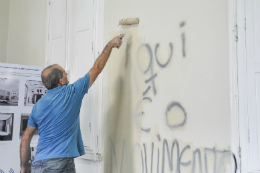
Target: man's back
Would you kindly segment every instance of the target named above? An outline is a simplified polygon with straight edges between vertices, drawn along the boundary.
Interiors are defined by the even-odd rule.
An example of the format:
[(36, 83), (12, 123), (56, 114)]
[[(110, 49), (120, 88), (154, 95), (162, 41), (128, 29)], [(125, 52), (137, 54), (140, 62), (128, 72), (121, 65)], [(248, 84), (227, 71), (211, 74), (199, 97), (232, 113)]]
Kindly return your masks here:
[(87, 75), (77, 81), (73, 84), (68, 86), (64, 85), (55, 88), (47, 91), (46, 95), (39, 100), (34, 106), (28, 122), (28, 126), (38, 126), (39, 133), (40, 137), (38, 143), (36, 156), (34, 162), (41, 160), (53, 158), (76, 157), (84, 154), (84, 146), (82, 141), (79, 123), (79, 114), (82, 101), (83, 97), (88, 90), (89, 84), (89, 73)]

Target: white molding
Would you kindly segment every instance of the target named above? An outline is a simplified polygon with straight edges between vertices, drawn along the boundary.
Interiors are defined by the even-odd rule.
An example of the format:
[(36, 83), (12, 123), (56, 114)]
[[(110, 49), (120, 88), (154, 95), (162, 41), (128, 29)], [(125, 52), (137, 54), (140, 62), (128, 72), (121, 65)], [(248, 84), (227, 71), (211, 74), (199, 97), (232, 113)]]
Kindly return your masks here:
[[(99, 105), (98, 106), (100, 109), (95, 110), (95, 117), (92, 117), (92, 121), (93, 127), (96, 130), (93, 130), (92, 139), (92, 148), (94, 153), (94, 159), (95, 161), (99, 160), (101, 153), (100, 155), (101, 147), (101, 138), (102, 118), (102, 112), (103, 114), (102, 107), (102, 87), (103, 73), (101, 73), (96, 80), (94, 84), (95, 90), (100, 92), (96, 93), (95, 101), (95, 105)], [(93, 45), (94, 49), (93, 56), (94, 54), (94, 60), (96, 60), (99, 56), (103, 50), (103, 26), (104, 22), (103, 18), (104, 11), (103, 4), (103, 0), (93, 0), (94, 10), (93, 9), (94, 17), (94, 21), (93, 35), (94, 41)]]
[(246, 63), (246, 42), (245, 21), (245, 17), (246, 19), (245, 12), (245, 0), (238, 0), (237, 3), (237, 12), (238, 34), (238, 42), (237, 46), (238, 68), (238, 82), (239, 104), (239, 132), (240, 136), (241, 154), (241, 173), (252, 173), (252, 172), (248, 170), (248, 160), (249, 156), (248, 151), (248, 133), (247, 135), (248, 130), (247, 99), (247, 88), (246, 84), (247, 80), (246, 74), (247, 76)]
[(233, 162), (232, 163), (232, 172), (238, 172), (240, 173), (240, 156), (239, 129), (239, 124), (238, 105), (239, 107), (238, 100), (238, 72), (237, 51), (237, 40), (238, 42), (237, 33), (237, 1), (235, 0), (229, 0), (228, 2), (228, 6), (229, 12), (228, 10), (229, 30), (229, 64), (230, 96), (230, 100), (231, 130), (231, 150), (234, 155), (235, 155), (237, 163)]

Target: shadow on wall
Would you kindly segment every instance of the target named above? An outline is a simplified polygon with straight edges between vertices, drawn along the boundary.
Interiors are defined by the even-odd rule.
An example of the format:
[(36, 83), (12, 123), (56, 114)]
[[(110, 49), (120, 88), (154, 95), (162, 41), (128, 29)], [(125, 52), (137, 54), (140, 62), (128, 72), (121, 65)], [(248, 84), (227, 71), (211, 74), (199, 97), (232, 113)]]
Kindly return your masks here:
[[(142, 139), (136, 135), (133, 126), (133, 106), (137, 99), (134, 98), (133, 87), (133, 80), (135, 80), (133, 77), (134, 68), (133, 70), (131, 55), (133, 47), (133, 38), (129, 34), (125, 40), (127, 40), (125, 47), (122, 46), (116, 53), (123, 53), (123, 55), (116, 56), (110, 57), (115, 59), (118, 58), (117, 64), (112, 64), (114, 72), (108, 72), (112, 75), (114, 73), (114, 82), (109, 81), (110, 87), (113, 87), (111, 92), (108, 93), (110, 105), (107, 114), (108, 118), (106, 126), (108, 139), (107, 137), (105, 144), (105, 150), (104, 167), (105, 173), (119, 172), (123, 172), (126, 170), (129, 172), (133, 172), (134, 165), (132, 165), (132, 147), (124, 144), (134, 144), (136, 139), (137, 138)], [(118, 162), (113, 158), (125, 158), (119, 162)], [(120, 155), (115, 151), (119, 149), (123, 151)], [(114, 69), (119, 69), (117, 71)], [(124, 168), (124, 170), (121, 169)]]

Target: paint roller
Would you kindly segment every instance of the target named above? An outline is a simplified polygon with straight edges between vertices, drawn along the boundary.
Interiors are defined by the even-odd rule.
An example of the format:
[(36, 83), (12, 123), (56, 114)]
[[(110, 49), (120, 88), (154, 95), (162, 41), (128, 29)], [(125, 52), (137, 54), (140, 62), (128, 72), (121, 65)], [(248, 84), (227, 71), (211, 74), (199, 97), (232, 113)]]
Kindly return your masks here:
[[(119, 20), (119, 25), (117, 26), (122, 25), (130, 25), (139, 24), (139, 18), (125, 18), (127, 19), (123, 19)], [(121, 40), (123, 39), (121, 38), (120, 38)], [(122, 35), (121, 33), (120, 35)]]
[(128, 18), (126, 19), (122, 19), (119, 21), (119, 25), (128, 25), (139, 24), (139, 18)]

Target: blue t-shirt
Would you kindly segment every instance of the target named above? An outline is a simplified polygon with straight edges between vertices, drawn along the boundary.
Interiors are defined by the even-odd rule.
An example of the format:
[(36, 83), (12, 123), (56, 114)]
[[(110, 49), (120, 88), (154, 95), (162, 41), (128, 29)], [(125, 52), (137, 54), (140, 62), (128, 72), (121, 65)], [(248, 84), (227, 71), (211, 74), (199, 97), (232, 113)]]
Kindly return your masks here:
[(90, 79), (89, 73), (85, 75), (85, 76), (79, 79), (73, 84), (67, 86), (63, 85), (47, 91), (47, 92), (34, 106), (28, 122), (28, 126), (38, 127), (39, 134), (40, 136), (38, 141), (37, 150), (34, 162), (47, 159), (54, 158), (73, 157), (77, 157), (85, 154), (80, 128), (79, 115), (83, 97), (88, 91)]

